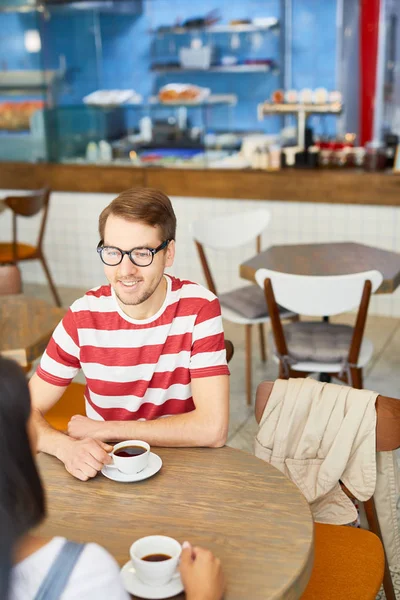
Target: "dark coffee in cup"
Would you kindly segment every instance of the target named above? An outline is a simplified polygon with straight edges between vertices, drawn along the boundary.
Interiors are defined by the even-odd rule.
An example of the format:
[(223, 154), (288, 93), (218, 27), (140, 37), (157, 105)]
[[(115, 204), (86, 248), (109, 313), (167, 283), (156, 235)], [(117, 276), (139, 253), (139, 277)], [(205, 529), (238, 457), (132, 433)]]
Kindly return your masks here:
[(131, 445), (133, 446), (125, 446), (120, 448), (115, 451), (114, 450), (114, 455), (118, 457), (128, 457), (138, 456), (143, 454), (148, 450), (142, 446), (137, 446)]
[(143, 557), (142, 560), (152, 562), (159, 562), (168, 560), (172, 558), (170, 555), (158, 553), (159, 554), (150, 554)]

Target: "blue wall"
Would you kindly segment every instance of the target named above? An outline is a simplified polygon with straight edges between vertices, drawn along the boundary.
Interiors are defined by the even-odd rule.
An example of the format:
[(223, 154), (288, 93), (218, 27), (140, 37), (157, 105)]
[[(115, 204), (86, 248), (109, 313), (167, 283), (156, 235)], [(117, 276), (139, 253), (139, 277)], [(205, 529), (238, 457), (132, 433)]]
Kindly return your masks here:
[[(276, 118), (268, 118), (261, 123), (257, 121), (256, 105), (269, 97), (272, 91), (283, 84), (280, 73), (229, 74), (209, 73), (155, 75), (149, 71), (150, 64), (164, 54), (177, 55), (179, 46), (188, 41), (182, 36), (151, 36), (148, 31), (162, 25), (171, 25), (180, 20), (204, 14), (218, 6), (223, 23), (235, 18), (249, 18), (265, 16), (280, 17), (280, 0), (162, 0), (144, 0), (144, 13), (138, 16), (99, 14), (94, 12), (54, 13), (48, 21), (35, 14), (0, 14), (0, 69), (38, 69), (42, 62), (46, 68), (57, 68), (60, 54), (65, 56), (68, 72), (61, 91), (60, 103), (69, 105), (81, 102), (83, 96), (99, 88), (132, 88), (146, 97), (168, 82), (189, 82), (210, 87), (214, 93), (235, 93), (240, 101), (234, 109), (218, 108), (207, 113), (209, 129), (244, 129), (276, 131), (280, 124)], [(335, 89), (336, 36), (336, 0), (293, 0), (293, 87), (299, 89), (303, 87)], [(220, 34), (214, 38), (222, 54), (235, 54), (240, 58), (273, 58), (278, 65), (281, 61), (280, 40), (276, 33), (268, 32), (256, 41), (252, 34), (241, 34), (241, 47), (234, 52), (231, 48), (231, 34)], [(43, 55), (26, 53), (23, 43), (24, 30), (38, 28), (42, 31)], [(335, 119), (314, 118), (313, 125), (322, 132), (334, 132)], [(128, 119), (133, 126), (141, 115), (140, 110), (130, 109)], [(201, 116), (197, 108), (190, 116), (195, 123)]]

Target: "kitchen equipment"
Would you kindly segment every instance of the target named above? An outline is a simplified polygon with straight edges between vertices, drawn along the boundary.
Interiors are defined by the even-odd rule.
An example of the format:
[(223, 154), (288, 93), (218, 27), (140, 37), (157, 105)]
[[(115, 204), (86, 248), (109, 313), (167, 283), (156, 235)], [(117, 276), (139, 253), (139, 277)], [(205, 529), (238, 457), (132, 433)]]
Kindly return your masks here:
[(182, 47), (179, 52), (179, 56), (181, 67), (187, 69), (192, 69), (207, 70), (211, 65), (213, 53), (213, 47), (210, 45), (197, 48), (189, 47)]

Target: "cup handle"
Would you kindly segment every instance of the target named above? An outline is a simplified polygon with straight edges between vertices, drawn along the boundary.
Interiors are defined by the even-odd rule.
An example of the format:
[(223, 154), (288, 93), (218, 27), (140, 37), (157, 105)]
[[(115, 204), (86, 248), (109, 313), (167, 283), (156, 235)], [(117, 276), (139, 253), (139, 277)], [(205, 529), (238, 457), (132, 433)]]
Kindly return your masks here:
[(113, 462), (111, 464), (107, 465), (106, 464), (107, 468), (114, 468), (116, 469), (117, 468), (114, 462), (113, 454), (112, 452), (107, 454), (113, 459)]

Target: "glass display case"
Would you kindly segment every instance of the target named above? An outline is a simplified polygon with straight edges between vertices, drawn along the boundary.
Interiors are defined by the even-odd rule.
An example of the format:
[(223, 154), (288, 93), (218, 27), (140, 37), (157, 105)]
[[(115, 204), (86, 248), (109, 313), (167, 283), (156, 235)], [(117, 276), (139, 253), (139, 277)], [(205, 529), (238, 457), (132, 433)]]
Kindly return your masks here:
[[(211, 0), (197, 4), (172, 0), (75, 0), (72, 4), (64, 0), (53, 0), (35, 4), (35, 0), (0, 0), (0, 29), (2, 33), (0, 52), (0, 160), (37, 162), (114, 164), (132, 166), (226, 167), (239, 168), (249, 166), (238, 153), (245, 138), (259, 136), (273, 144), (284, 124), (289, 125), (291, 117), (276, 115), (260, 121), (256, 108), (276, 91), (294, 83), (286, 76), (288, 39), (285, 30), (287, 0), (223, 0), (218, 3), (219, 10), (214, 12)], [(320, 74), (334, 69), (334, 49), (320, 69), (315, 68), (315, 83), (310, 76), (309, 60), (296, 71), (297, 81), (305, 81), (309, 85), (324, 85)], [(313, 24), (315, 36), (310, 35), (310, 23), (303, 22), (308, 44), (318, 38), (326, 46), (326, 29)], [(326, 21), (335, 30), (333, 15), (337, 0), (329, 0)], [(196, 17), (196, 11), (205, 11), (204, 16)]]

